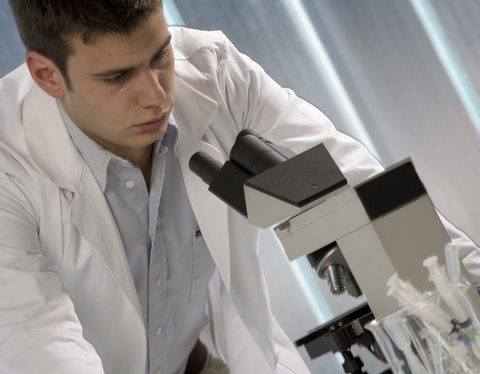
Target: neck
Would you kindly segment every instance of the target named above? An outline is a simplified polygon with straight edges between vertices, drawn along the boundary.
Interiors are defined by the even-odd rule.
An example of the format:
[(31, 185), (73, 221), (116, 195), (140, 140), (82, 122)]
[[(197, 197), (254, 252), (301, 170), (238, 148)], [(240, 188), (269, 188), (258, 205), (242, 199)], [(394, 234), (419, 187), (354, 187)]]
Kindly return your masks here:
[(131, 161), (133, 165), (138, 166), (141, 170), (145, 180), (148, 191), (150, 191), (151, 170), (152, 168), (152, 159), (153, 145), (151, 145), (146, 148), (142, 150), (143, 152), (133, 154), (121, 155), (123, 157)]
[(144, 177), (148, 190), (150, 190), (150, 185), (152, 164), (152, 160), (153, 144), (141, 149), (137, 149), (130, 151), (117, 152), (110, 150), (110, 151), (118, 156), (128, 160), (134, 165), (140, 168)]

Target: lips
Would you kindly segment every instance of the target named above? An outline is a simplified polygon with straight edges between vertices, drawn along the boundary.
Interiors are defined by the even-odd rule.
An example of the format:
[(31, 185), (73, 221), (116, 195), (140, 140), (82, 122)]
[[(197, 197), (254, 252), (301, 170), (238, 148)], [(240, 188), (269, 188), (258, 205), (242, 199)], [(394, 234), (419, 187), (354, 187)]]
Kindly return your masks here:
[(161, 127), (164, 122), (167, 118), (168, 111), (162, 115), (162, 116), (154, 118), (146, 122), (136, 125), (134, 126), (144, 131), (155, 131)]

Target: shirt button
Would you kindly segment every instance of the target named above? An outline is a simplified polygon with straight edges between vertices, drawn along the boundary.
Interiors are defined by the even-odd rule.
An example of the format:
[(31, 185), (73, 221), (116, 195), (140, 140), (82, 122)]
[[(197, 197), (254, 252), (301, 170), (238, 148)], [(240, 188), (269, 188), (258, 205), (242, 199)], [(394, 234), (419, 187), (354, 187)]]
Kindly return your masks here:
[(159, 278), (158, 277), (155, 284), (157, 288), (159, 287), (161, 283), (161, 279)]
[(162, 330), (161, 326), (158, 326), (156, 330), (156, 334), (157, 336), (161, 334)]
[(135, 184), (134, 181), (130, 180), (126, 182), (126, 187), (129, 189), (133, 188)]
[(162, 148), (163, 152), (163, 153), (167, 153), (168, 151), (168, 147), (167, 146), (163, 146), (163, 150)]

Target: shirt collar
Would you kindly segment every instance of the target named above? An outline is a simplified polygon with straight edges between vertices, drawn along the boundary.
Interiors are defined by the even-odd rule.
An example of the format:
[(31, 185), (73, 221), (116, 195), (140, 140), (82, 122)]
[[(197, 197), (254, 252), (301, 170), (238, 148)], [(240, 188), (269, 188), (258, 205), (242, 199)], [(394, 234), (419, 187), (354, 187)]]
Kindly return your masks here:
[(172, 149), (176, 158), (177, 145), (179, 136), (179, 131), (178, 127), (173, 119), (173, 115), (170, 115), (169, 122), (166, 133), (163, 139), (155, 144), (155, 151), (158, 156), (162, 150), (162, 148), (168, 144)]
[[(127, 165), (133, 166), (130, 162), (106, 150), (77, 127), (68, 115), (59, 100), (57, 100), (58, 105), (62, 118), (65, 123), (68, 132), (78, 150), (93, 174), (102, 191), (105, 192), (107, 180), (107, 171), (111, 160), (116, 159)], [(176, 151), (179, 135), (179, 130), (172, 116), (170, 116), (166, 134), (162, 140), (158, 141), (154, 144), (154, 150), (157, 155), (161, 155), (164, 145), (162, 144), (168, 142), (176, 157)]]

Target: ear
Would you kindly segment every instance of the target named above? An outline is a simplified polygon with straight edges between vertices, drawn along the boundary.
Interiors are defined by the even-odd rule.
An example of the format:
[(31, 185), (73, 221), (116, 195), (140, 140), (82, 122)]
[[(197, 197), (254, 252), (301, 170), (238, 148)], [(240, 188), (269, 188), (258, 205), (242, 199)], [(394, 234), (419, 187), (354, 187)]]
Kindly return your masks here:
[(52, 61), (38, 52), (30, 51), (26, 55), (26, 63), (32, 77), (38, 86), (49, 95), (55, 98), (62, 98), (67, 91), (66, 84), (60, 71)]

